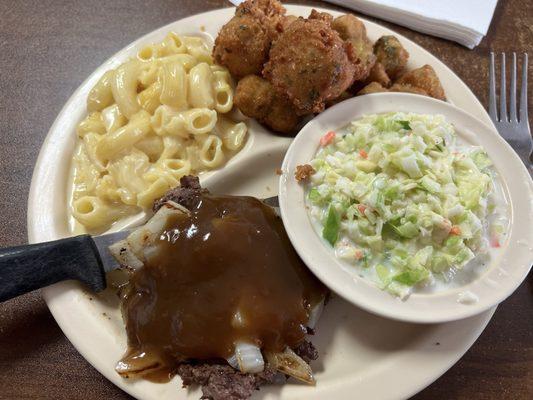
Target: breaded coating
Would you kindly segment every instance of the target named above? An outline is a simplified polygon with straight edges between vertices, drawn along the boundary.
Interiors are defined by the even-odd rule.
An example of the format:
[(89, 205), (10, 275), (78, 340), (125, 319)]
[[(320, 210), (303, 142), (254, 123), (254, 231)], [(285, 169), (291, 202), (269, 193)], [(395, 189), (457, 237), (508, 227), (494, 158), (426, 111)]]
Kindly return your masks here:
[(305, 181), (309, 179), (310, 176), (316, 173), (315, 169), (310, 165), (308, 164), (302, 164), (304, 165), (300, 165), (296, 166), (295, 177), (295, 179), (299, 182)]
[(326, 108), (328, 108), (332, 106), (350, 98), (353, 97), (353, 93), (349, 92), (350, 91), (346, 91), (341, 94), (341, 95), (334, 99), (330, 100), (326, 103)]
[(397, 84), (392, 85), (389, 90), (391, 92), (400, 92), (417, 94), (421, 95), (428, 96), (428, 93), (423, 89), (411, 85), (405, 84), (401, 84), (395, 83)]
[(215, 41), (215, 45), (213, 51), (213, 57), (218, 64), (225, 66), (234, 77), (238, 78), (250, 74), (260, 73), (267, 58), (270, 45), (270, 39), (266, 29), (257, 18), (250, 15), (243, 14), (232, 18), (227, 24), (223, 26)]
[(276, 93), (270, 82), (256, 75), (249, 75), (239, 81), (236, 89), (234, 102), (244, 115), (255, 119), (275, 131), (287, 134), (293, 132), (295, 128), (299, 123), (299, 119), (294, 108), (289, 100)]
[(277, 0), (248, 0), (238, 6), (234, 17), (222, 27), (215, 41), (213, 56), (217, 63), (226, 67), (234, 77), (239, 78), (249, 74), (260, 73), (267, 58), (271, 43), (272, 37), (271, 31), (277, 20), (286, 11)]
[(331, 25), (332, 21), (333, 21), (333, 17), (331, 14), (324, 12), (318, 12), (317, 10), (313, 9), (312, 10), (308, 18), (308, 19), (312, 19), (321, 20)]
[(298, 17), (294, 15), (286, 15), (282, 17), (281, 22), (282, 25), (285, 30), (290, 24), (298, 19)]
[(350, 61), (352, 62), (355, 68), (354, 77), (354, 81), (363, 81), (368, 79), (370, 72), (376, 61), (376, 57), (373, 53), (373, 47), (371, 41), (368, 39), (348, 39), (344, 42), (346, 43)]
[(384, 87), (389, 87), (391, 84), (391, 80), (387, 74), (384, 67), (380, 62), (376, 62), (370, 71), (369, 75), (365, 82), (368, 83), (372, 82), (376, 82), (380, 83)]
[(297, 114), (291, 102), (286, 98), (276, 94), (273, 99), (268, 112), (261, 122), (268, 127), (277, 132), (285, 134), (292, 134), (300, 121), (300, 118)]
[(423, 90), (431, 97), (441, 100), (446, 100), (445, 93), (440, 81), (434, 70), (431, 66), (426, 64), (422, 67), (410, 71), (401, 76), (395, 83), (396, 84), (409, 85)]
[(317, 19), (306, 19), (300, 18), (290, 24), (286, 30), (274, 42), (270, 51), (270, 57), (263, 71), (263, 76), (270, 81), (278, 92), (289, 99), (294, 105), (299, 115), (322, 112), (326, 101), (336, 98), (350, 86), (353, 81), (356, 66), (349, 60), (345, 44), (327, 22)]
[(376, 58), (373, 52), (373, 45), (367, 36), (365, 26), (361, 20), (351, 14), (347, 14), (335, 18), (331, 23), (331, 27), (338, 32), (341, 38), (346, 42), (350, 59), (355, 65), (354, 81), (361, 81), (367, 79), (371, 69), (375, 62)]
[(271, 84), (267, 81), (256, 75), (248, 75), (240, 80), (237, 85), (235, 92), (234, 102), (243, 114), (251, 118), (254, 118), (259, 120), (264, 118), (268, 111), (273, 100), (274, 95), (274, 91)]
[(382, 86), (380, 83), (376, 82), (372, 82), (365, 86), (364, 88), (357, 92), (357, 95), (362, 95), (376, 93), (384, 92), (388, 92), (388, 89)]
[(286, 10), (283, 6), (282, 3), (277, 0), (248, 0), (244, 3), (251, 3), (255, 7), (262, 11), (266, 17), (270, 17), (285, 14)]
[(374, 52), (377, 58), (377, 61), (383, 65), (388, 76), (393, 80), (400, 76), (403, 72), (407, 63), (409, 57), (409, 53), (404, 48), (396, 37), (391, 35), (387, 35), (378, 39), (374, 45)]
[(334, 30), (338, 32), (342, 40), (352, 39), (356, 39), (360, 40), (367, 39), (366, 30), (364, 23), (352, 14), (346, 14), (336, 18), (332, 21), (331, 26)]
[(279, 15), (279, 16), (268, 18), (267, 23), (268, 33), (272, 41), (276, 40), (282, 32), (284, 32), (291, 23), (298, 19), (298, 17), (291, 15)]

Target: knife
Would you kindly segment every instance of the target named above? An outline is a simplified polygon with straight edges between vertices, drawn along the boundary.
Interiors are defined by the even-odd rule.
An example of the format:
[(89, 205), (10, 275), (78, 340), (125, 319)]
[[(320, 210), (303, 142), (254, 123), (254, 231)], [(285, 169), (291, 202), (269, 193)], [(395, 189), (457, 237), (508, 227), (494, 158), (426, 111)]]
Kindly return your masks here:
[[(67, 280), (78, 280), (95, 293), (106, 289), (106, 273), (119, 268), (119, 264), (109, 251), (108, 246), (127, 237), (132, 231), (125, 230), (113, 233), (97, 236), (93, 236), (86, 234), (48, 242), (4, 248), (0, 249), (0, 303), (12, 298), (52, 284)], [(279, 213), (278, 196), (273, 196), (262, 201), (274, 208)]]

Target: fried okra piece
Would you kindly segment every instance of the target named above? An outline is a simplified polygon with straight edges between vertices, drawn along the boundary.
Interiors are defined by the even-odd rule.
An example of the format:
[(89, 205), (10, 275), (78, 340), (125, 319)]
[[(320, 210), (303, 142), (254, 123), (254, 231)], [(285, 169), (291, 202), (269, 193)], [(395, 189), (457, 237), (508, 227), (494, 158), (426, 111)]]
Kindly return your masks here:
[(373, 47), (372, 42), (368, 39), (365, 26), (361, 20), (351, 14), (346, 14), (336, 18), (331, 22), (331, 26), (346, 43), (350, 60), (354, 65), (355, 69), (354, 76), (354, 81), (362, 81), (367, 79), (375, 62), (376, 58), (373, 52)]
[(346, 43), (348, 47), (348, 52), (350, 60), (355, 65), (354, 82), (366, 80), (369, 76), (370, 72), (376, 61), (376, 58), (372, 50), (372, 42), (368, 39), (347, 39)]
[(413, 87), (421, 89), (427, 93), (427, 95), (440, 100), (446, 100), (445, 93), (440, 81), (434, 70), (431, 66), (426, 64), (422, 67), (410, 71), (401, 76), (395, 83), (401, 85), (409, 85)]
[(362, 95), (375, 93), (388, 92), (388, 89), (382, 86), (380, 83), (376, 82), (372, 82), (365, 86), (364, 88), (357, 92), (357, 95)]
[(277, 0), (248, 0), (238, 6), (234, 17), (222, 27), (215, 41), (213, 56), (216, 62), (226, 67), (234, 77), (240, 78), (249, 74), (256, 74), (260, 73), (267, 59), (272, 39), (272, 26), (278, 18), (282, 16), (285, 10)]
[(262, 120), (263, 123), (274, 131), (285, 134), (290, 134), (294, 132), (301, 118), (297, 114), (291, 102), (284, 97), (276, 94), (266, 116)]
[(367, 83), (376, 82), (380, 84), (384, 87), (390, 87), (391, 83), (391, 79), (387, 74), (384, 67), (380, 62), (376, 62), (370, 71), (369, 75), (365, 82)]
[(328, 108), (343, 101), (353, 97), (353, 93), (349, 92), (350, 91), (346, 91), (336, 98), (331, 100), (326, 103), (326, 107)]
[(352, 39), (367, 39), (366, 30), (364, 23), (352, 14), (346, 14), (336, 18), (331, 22), (331, 26), (334, 30), (338, 32), (340, 36), (343, 40)]
[(337, 97), (350, 86), (354, 78), (355, 67), (349, 58), (346, 45), (328, 23), (320, 19), (308, 19), (300, 18), (290, 24), (286, 30), (274, 41), (270, 53), (270, 58), (263, 71), (263, 76), (271, 82), (278, 93), (290, 100), (295, 107), (299, 115), (322, 112), (326, 102)]
[(397, 84), (399, 83), (392, 85), (389, 90), (391, 92), (397, 92), (410, 93), (428, 96), (428, 94), (424, 89), (410, 85), (406, 84)]
[(273, 87), (270, 82), (256, 75), (249, 75), (239, 81), (236, 89), (234, 102), (244, 115), (255, 119), (259, 122), (267, 126), (275, 131), (287, 134), (292, 132), (300, 121), (293, 106), (287, 99), (275, 92)]
[(254, 118), (259, 120), (264, 118), (268, 111), (273, 100), (274, 92), (271, 84), (267, 81), (256, 75), (248, 75), (239, 81), (236, 88), (234, 102), (235, 104), (243, 114), (251, 118)]
[(374, 53), (377, 57), (377, 61), (383, 65), (388, 76), (393, 80), (400, 76), (403, 72), (407, 63), (409, 57), (409, 53), (404, 48), (396, 37), (391, 35), (387, 35), (378, 39), (374, 45)]

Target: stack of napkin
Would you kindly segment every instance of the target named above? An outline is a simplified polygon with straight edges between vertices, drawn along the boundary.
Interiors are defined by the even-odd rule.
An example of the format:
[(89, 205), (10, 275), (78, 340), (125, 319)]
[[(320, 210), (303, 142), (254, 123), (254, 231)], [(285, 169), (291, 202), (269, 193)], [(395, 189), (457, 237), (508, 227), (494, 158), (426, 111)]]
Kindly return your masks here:
[[(326, 0), (326, 1), (392, 22), (431, 35), (455, 41), (471, 49), (478, 45), (487, 32), (498, 0)], [(236, 5), (240, 4), (243, 0), (229, 0)]]
[(392, 22), (431, 35), (455, 41), (471, 49), (478, 45), (487, 32), (490, 25), (497, 2), (497, 0), (326, 0), (326, 1)]

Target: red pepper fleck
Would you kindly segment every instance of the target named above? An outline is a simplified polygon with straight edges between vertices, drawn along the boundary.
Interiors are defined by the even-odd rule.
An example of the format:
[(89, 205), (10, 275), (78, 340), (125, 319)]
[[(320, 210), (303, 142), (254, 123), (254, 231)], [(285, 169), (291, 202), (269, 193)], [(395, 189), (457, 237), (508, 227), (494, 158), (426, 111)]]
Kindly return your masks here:
[(452, 228), (450, 230), (450, 234), (453, 235), (459, 235), (461, 234), (461, 230), (459, 226), (452, 226)]
[(332, 142), (336, 135), (337, 134), (333, 131), (328, 131), (320, 140), (320, 146), (324, 147), (328, 145)]
[(362, 259), (364, 255), (362, 251), (360, 250), (356, 250), (355, 254), (355, 258), (358, 260)]
[(363, 204), (359, 204), (357, 207), (360, 213), (364, 215), (365, 211), (368, 208)]

